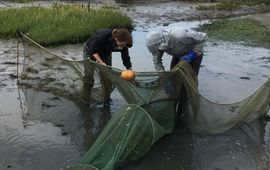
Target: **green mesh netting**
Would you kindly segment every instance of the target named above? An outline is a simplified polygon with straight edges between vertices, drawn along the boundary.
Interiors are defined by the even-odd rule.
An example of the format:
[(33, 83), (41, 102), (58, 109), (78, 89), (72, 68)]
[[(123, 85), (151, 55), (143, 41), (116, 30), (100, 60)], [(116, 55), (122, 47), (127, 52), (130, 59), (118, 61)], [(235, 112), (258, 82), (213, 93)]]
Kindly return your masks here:
[[(135, 81), (125, 81), (120, 78), (121, 70), (112, 67), (104, 66), (88, 60), (80, 60), (66, 59), (58, 56), (34, 42), (34, 41), (22, 34), (22, 42), (17, 46), (22, 48), (18, 48), (19, 60), (23, 67), (18, 67), (18, 85), (38, 91), (48, 91), (53, 94), (79, 101), (82, 93), (84, 93), (83, 86), (84, 66), (91, 67), (95, 81), (93, 86), (91, 103), (102, 101), (105, 93), (112, 90), (107, 88), (101, 77), (106, 77), (119, 92), (128, 104), (117, 110), (100, 135), (83, 159), (80, 164), (64, 168), (70, 170), (100, 169), (107, 170), (115, 169), (122, 163), (128, 160), (136, 160), (142, 156), (147, 152), (154, 142), (166, 134), (171, 133), (175, 123), (177, 101), (181, 101), (182, 110), (188, 125), (192, 131), (198, 133), (211, 134), (220, 133), (235, 127), (240, 126), (243, 122), (247, 122), (267, 113), (269, 109), (270, 101), (270, 77), (250, 96), (236, 103), (226, 104), (220, 104), (210, 101), (199, 94), (197, 87), (197, 79), (190, 65), (185, 62), (180, 62), (173, 70), (166, 72), (137, 72)], [(186, 94), (186, 98), (180, 97), (184, 94)]]
[[(164, 135), (171, 132), (173, 128), (174, 122), (174, 114), (167, 114), (168, 110), (169, 111), (173, 112), (173, 103), (167, 102), (167, 107), (162, 109), (163, 114), (157, 115), (156, 107), (162, 103), (158, 102), (157, 103), (149, 104), (152, 106), (146, 106), (145, 109), (137, 105), (130, 104), (119, 109), (113, 116), (95, 143), (88, 152), (80, 163), (85, 164), (90, 164), (101, 169), (113, 169), (113, 167), (116, 167), (126, 159), (132, 160), (136, 160), (142, 156), (148, 151), (153, 144), (157, 140)], [(156, 119), (152, 117), (159, 117)]]
[(65, 169), (66, 170), (98, 170), (98, 169), (90, 165), (80, 164), (76, 165), (67, 166)]

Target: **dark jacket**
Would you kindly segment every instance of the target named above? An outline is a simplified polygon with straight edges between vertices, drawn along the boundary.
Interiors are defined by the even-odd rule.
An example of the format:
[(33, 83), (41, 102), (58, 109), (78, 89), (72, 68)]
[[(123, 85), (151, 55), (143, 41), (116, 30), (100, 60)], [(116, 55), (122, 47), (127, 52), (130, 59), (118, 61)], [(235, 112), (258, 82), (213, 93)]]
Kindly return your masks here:
[[(117, 45), (115, 41), (112, 37), (112, 29), (100, 29), (86, 41), (84, 48), (84, 53), (85, 53), (90, 56), (93, 56), (93, 54), (98, 53), (100, 56), (102, 60), (106, 60), (106, 58), (111, 57), (113, 51), (117, 51), (121, 52), (122, 62), (123, 60), (123, 65), (128, 69), (132, 66), (130, 60), (129, 52), (127, 47), (125, 47), (121, 49), (116, 49), (117, 47)], [(93, 57), (90, 59), (94, 59)]]

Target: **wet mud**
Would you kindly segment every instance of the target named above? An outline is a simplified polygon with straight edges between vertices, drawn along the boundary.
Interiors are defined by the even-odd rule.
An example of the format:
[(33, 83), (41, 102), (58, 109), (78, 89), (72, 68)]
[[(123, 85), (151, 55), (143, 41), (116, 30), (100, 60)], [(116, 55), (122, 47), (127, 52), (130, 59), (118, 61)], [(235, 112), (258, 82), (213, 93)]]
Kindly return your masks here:
[[(0, 147), (0, 169), (23, 170), (56, 170), (65, 166), (78, 163), (98, 136), (102, 129), (115, 111), (126, 103), (116, 90), (112, 96), (113, 104), (109, 110), (99, 107), (92, 109), (85, 105), (47, 92), (38, 92), (18, 86), (16, 80), (17, 75), (16, 40), (0, 40)], [(269, 150), (270, 146), (269, 129), (269, 122), (258, 120), (244, 124), (240, 127), (218, 135), (206, 135), (192, 134), (183, 121), (179, 118), (173, 133), (164, 137), (154, 145), (150, 151), (139, 161), (123, 165), (120, 169), (131, 170), (139, 169), (144, 170), (154, 169), (158, 170), (169, 169), (173, 170), (186, 169), (210, 170), (217, 169), (233, 169), (258, 170), (269, 169)], [(253, 93), (265, 80), (270, 74), (270, 49), (246, 46), (229, 42), (210, 40), (206, 43), (204, 56), (199, 76), (199, 89), (202, 94), (209, 99), (221, 103), (237, 102)], [(135, 24), (135, 29), (133, 33), (134, 45), (130, 50), (134, 71), (154, 71), (151, 54), (147, 50), (145, 43), (146, 31), (176, 26), (182, 26), (192, 28), (198, 27), (204, 20), (187, 21), (178, 17), (190, 13), (195, 5), (173, 2), (164, 4), (134, 5), (128, 8)], [(82, 44), (76, 45), (66, 45), (49, 49), (57, 54), (69, 58), (82, 58)], [(269, 26), (269, 14), (247, 16)], [(124, 70), (119, 53), (113, 53), (113, 66)], [(165, 54), (164, 63), (168, 71), (171, 57)]]

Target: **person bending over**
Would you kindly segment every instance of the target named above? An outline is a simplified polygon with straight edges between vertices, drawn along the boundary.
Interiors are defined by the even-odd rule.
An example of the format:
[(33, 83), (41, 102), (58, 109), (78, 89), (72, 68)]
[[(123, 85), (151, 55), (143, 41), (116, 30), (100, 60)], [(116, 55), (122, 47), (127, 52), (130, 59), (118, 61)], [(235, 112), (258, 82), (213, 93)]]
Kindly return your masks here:
[(169, 29), (158, 31), (152, 31), (147, 34), (146, 39), (146, 44), (149, 51), (153, 56), (153, 61), (156, 71), (164, 71), (164, 67), (163, 64), (162, 59), (164, 52), (172, 56), (170, 67), (171, 70), (179, 61), (184, 60), (190, 63), (193, 69), (198, 76), (199, 70), (203, 55), (203, 46), (205, 41), (207, 37), (207, 34), (202, 32), (198, 32), (190, 29), (186, 29), (181, 27), (175, 27)]
[[(121, 52), (121, 56), (124, 66), (128, 69), (132, 69), (132, 65), (130, 59), (128, 48), (132, 46), (132, 37), (130, 32), (126, 29), (122, 28), (118, 28), (112, 29), (107, 28), (105, 29), (101, 29), (97, 31), (85, 42), (83, 50), (83, 55), (84, 59), (90, 58), (90, 59), (99, 63), (99, 64), (111, 66), (112, 64), (112, 52), (116, 51)], [(84, 71), (85, 75), (83, 81), (83, 91), (81, 95), (81, 99), (83, 103), (90, 103), (91, 95), (91, 91), (93, 87), (94, 83), (94, 76), (93, 78), (94, 68), (87, 61), (84, 66)], [(102, 82), (104, 86), (104, 107), (109, 106), (111, 101), (110, 96), (112, 89), (112, 84), (105, 76), (101, 74), (100, 77)]]
[[(183, 60), (189, 63), (192, 67), (197, 76), (198, 76), (201, 63), (203, 56), (203, 45), (207, 38), (207, 34), (202, 32), (198, 32), (190, 29), (186, 29), (181, 27), (170, 28), (165, 30), (157, 31), (152, 31), (147, 34), (146, 39), (146, 44), (148, 49), (151, 54), (152, 52), (154, 66), (156, 71), (164, 71), (164, 67), (163, 64), (162, 59), (164, 52), (172, 56), (170, 67), (170, 69), (177, 65), (179, 61)], [(187, 99), (186, 90), (182, 87), (181, 91), (182, 91), (176, 104), (178, 103), (178, 107), (177, 111), (180, 115), (184, 115), (182, 114), (186, 109)], [(171, 97), (176, 95), (174, 88), (171, 81), (167, 81), (164, 85), (164, 89), (167, 94)]]

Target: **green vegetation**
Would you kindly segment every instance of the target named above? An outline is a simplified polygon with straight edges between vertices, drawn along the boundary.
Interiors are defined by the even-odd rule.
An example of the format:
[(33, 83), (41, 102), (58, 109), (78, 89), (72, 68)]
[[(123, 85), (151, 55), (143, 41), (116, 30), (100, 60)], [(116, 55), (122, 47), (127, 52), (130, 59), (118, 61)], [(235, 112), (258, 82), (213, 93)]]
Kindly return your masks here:
[(18, 3), (26, 3), (30, 2), (30, 0), (17, 0)]
[(5, 0), (7, 1), (14, 2), (23, 3), (27, 3), (32, 1), (34, 0)]
[(234, 20), (225, 19), (221, 20), (218, 20), (211, 23), (202, 25), (199, 29), (200, 31), (207, 32), (209, 37), (215, 39), (227, 41), (240, 42), (244, 42), (244, 44), (249, 45), (256, 46), (260, 46), (269, 48), (270, 46), (270, 31), (265, 27), (261, 25), (257, 22), (252, 20), (244, 19), (236, 19)]
[(27, 7), (19, 9), (6, 9), (0, 10), (0, 37), (2, 38), (13, 37), (18, 29), (39, 43), (46, 46), (59, 44), (66, 43), (72, 43), (83, 42), (97, 30), (103, 28), (123, 27), (128, 29), (132, 29), (132, 22), (130, 18), (124, 15), (120, 12), (116, 10), (111, 8), (89, 9), (83, 6), (77, 5), (64, 5), (54, 4), (51, 8), (35, 7)]
[(236, 0), (232, 0), (229, 2), (223, 2), (212, 5), (200, 5), (195, 9), (200, 10), (225, 10), (229, 11), (233, 10), (238, 9), (243, 5), (252, 6), (260, 4), (263, 4), (270, 5), (270, 0)]

